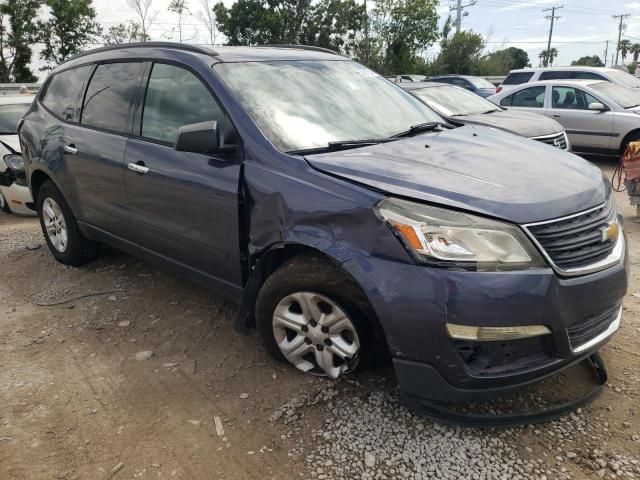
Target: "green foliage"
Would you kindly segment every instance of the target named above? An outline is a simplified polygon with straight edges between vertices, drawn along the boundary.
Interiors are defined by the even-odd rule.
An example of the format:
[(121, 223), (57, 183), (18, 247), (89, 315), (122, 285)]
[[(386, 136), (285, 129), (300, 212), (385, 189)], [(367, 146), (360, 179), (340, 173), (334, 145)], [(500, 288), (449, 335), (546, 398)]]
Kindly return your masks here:
[(49, 14), (46, 20), (42, 20), (38, 22), (41, 33), (41, 41), (45, 44), (40, 56), (47, 64), (42, 70), (52, 69), (69, 57), (81, 52), (86, 49), (89, 45), (101, 32), (100, 25), (95, 21), (96, 13), (91, 0), (45, 0), (45, 4), (49, 7)]
[(178, 17), (178, 28), (179, 42), (182, 43), (183, 39), (183, 32), (182, 27), (184, 18), (190, 14), (189, 9), (186, 0), (171, 0), (167, 8), (170, 12), (175, 13)]
[(618, 50), (620, 53), (623, 62), (625, 61), (632, 48), (632, 45), (630, 41), (625, 39), (626, 40), (621, 40), (618, 45)]
[(103, 34), (102, 39), (106, 45), (140, 42), (149, 40), (148, 35), (144, 34), (140, 24), (133, 22), (129, 22), (129, 24), (120, 24), (110, 27), (107, 32)]
[(216, 18), (217, 29), (226, 36), (228, 45), (247, 45), (277, 43), (282, 36), (282, 22), (279, 13), (269, 7), (264, 0), (237, 0), (229, 9), (221, 1), (213, 7)]
[(10, 82), (29, 83), (37, 80), (30, 68), (32, 53), (31, 45), (37, 40), (38, 29), (36, 19), (38, 10), (43, 0), (5, 0), (0, 3), (0, 82), (6, 83)]
[(313, 8), (310, 18), (305, 27), (300, 43), (327, 48), (348, 55), (355, 53), (358, 47), (358, 36), (364, 27), (366, 21), (365, 8), (364, 4), (357, 3), (353, 0), (320, 0)]
[(437, 12), (438, 0), (379, 0), (371, 14), (370, 24), (371, 28), (372, 43), (378, 50), (378, 54), (371, 62), (371, 66), (385, 74), (410, 72), (416, 65), (417, 57), (437, 40), (439, 36), (437, 29), (438, 16)]
[(584, 56), (572, 62), (571, 66), (581, 66), (600, 67), (604, 67), (604, 64), (598, 55), (593, 55), (591, 56)]
[(542, 65), (546, 67), (548, 66), (552, 66), (555, 59), (558, 55), (558, 51), (556, 48), (552, 48), (548, 50), (547, 49), (543, 50), (538, 56), (541, 61)]
[(492, 76), (506, 75), (510, 71), (516, 69), (521, 69), (531, 65), (527, 52), (519, 48), (513, 47), (508, 48), (490, 53), (481, 60), (475, 73), (479, 75)]
[(484, 40), (482, 36), (472, 31), (462, 31), (450, 37), (443, 38), (440, 43), (441, 49), (436, 61), (437, 69), (442, 72), (460, 74), (474, 74), (478, 72), (482, 59), (482, 52), (485, 46)]

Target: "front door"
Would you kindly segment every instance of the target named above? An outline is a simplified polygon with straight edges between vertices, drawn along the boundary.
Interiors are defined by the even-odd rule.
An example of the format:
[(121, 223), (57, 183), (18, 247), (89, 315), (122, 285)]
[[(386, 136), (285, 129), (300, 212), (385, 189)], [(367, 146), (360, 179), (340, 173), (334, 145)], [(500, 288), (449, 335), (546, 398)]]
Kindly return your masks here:
[(585, 149), (603, 151), (610, 150), (613, 128), (613, 116), (606, 112), (588, 110), (589, 103), (603, 103), (598, 99), (580, 88), (568, 86), (552, 86), (551, 106), (544, 113), (563, 125), (569, 137), (572, 146), (577, 150)]
[(148, 251), (173, 263), (202, 274), (232, 289), (241, 284), (239, 233), (239, 184), (241, 165), (240, 150), (230, 154), (210, 155), (175, 151), (174, 146), (180, 126), (212, 120), (222, 127), (222, 142), (228, 144), (235, 131), (216, 100), (204, 84), (193, 72), (175, 65), (155, 63), (151, 70), (142, 110), (140, 131), (129, 140), (125, 155), (125, 179), (133, 239)]

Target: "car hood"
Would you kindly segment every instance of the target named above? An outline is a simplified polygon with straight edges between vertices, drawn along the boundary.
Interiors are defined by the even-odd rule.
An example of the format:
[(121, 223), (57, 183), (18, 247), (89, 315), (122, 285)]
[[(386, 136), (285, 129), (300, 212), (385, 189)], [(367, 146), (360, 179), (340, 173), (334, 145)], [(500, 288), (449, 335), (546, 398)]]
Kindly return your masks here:
[(467, 124), (475, 124), (488, 126), (497, 128), (529, 138), (555, 134), (563, 131), (564, 127), (554, 120), (546, 116), (534, 113), (509, 110), (501, 110), (494, 113), (463, 116), (458, 116), (451, 119), (457, 121)]
[(306, 156), (306, 160), (316, 169), (387, 193), (474, 212), (522, 224), (566, 216), (598, 205), (604, 202), (608, 194), (601, 172), (597, 167), (574, 155), (540, 142), (528, 140), (494, 129), (475, 126), (465, 126), (437, 133), (430, 133), (393, 142), (350, 150)]
[(17, 134), (10, 135), (0, 135), (0, 142), (4, 147), (4, 148), (8, 150), (12, 150), (16, 152), (20, 152), (20, 147), (19, 138)]

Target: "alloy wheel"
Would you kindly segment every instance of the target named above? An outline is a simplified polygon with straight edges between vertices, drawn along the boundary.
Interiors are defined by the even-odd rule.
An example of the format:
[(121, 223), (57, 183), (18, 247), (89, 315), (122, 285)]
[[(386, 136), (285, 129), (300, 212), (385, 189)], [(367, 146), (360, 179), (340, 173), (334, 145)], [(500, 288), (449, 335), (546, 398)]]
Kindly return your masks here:
[(47, 196), (42, 205), (42, 213), (44, 226), (51, 244), (58, 252), (63, 253), (67, 250), (68, 244), (68, 231), (66, 221), (59, 205), (53, 198)]
[(288, 361), (302, 371), (321, 376), (326, 376), (335, 379), (345, 373), (353, 370), (357, 366), (360, 343), (355, 325), (341, 307), (325, 296), (311, 292), (296, 292), (285, 297), (278, 304), (274, 312), (272, 322), (274, 338), (281, 352)]

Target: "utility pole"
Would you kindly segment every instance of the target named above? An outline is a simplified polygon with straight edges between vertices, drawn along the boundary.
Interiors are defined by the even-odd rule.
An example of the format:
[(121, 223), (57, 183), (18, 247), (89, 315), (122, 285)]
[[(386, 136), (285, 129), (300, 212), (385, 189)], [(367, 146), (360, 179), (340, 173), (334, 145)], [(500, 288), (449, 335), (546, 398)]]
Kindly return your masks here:
[(619, 57), (620, 47), (622, 32), (625, 26), (624, 25), (624, 19), (630, 16), (629, 14), (621, 14), (619, 15), (613, 15), (614, 20), (615, 19), (619, 19), (619, 32), (616, 51), (615, 60), (615, 64), (617, 67)]
[(608, 60), (607, 58), (608, 56), (609, 44), (609, 40), (607, 40), (604, 54), (604, 64), (605, 68)]
[(454, 7), (450, 7), (450, 11), (457, 11), (456, 18), (456, 32), (458, 35), (461, 31), (462, 17), (468, 15), (468, 12), (464, 12), (465, 9), (473, 6), (476, 4), (476, 0), (472, 0), (467, 4), (462, 5), (462, 0), (456, 0), (458, 4)]
[(548, 45), (544, 59), (544, 67), (548, 67), (550, 62), (551, 56), (551, 48), (552, 38), (555, 20), (562, 18), (555, 14), (557, 10), (563, 8), (562, 4), (561, 6), (554, 6), (550, 8), (544, 9), (543, 8), (543, 12), (551, 11), (551, 15), (546, 16), (544, 19), (551, 20), (549, 35), (548, 41)]

